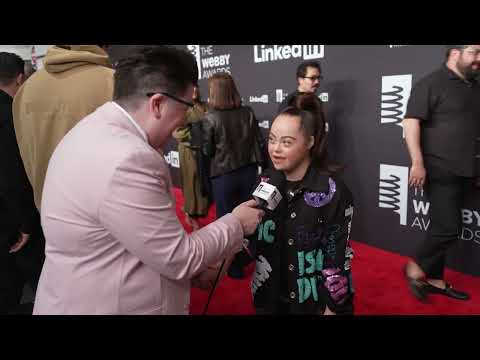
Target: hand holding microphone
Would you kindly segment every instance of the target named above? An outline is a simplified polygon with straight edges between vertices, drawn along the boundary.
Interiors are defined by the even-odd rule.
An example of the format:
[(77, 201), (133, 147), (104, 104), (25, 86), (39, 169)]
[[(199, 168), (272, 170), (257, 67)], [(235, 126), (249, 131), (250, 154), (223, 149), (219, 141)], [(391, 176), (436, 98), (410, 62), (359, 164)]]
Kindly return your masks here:
[(236, 216), (241, 223), (244, 230), (244, 234), (247, 236), (253, 234), (264, 216), (266, 210), (274, 211), (283, 198), (276, 184), (281, 185), (282, 179), (269, 179), (269, 182), (264, 181), (260, 182), (253, 194), (254, 200), (250, 200), (241, 204), (233, 210), (232, 214)]
[(240, 221), (245, 235), (250, 235), (254, 233), (257, 227), (261, 221), (265, 213), (263, 210), (256, 208), (258, 203), (254, 200), (250, 200), (243, 203), (236, 207), (231, 213)]

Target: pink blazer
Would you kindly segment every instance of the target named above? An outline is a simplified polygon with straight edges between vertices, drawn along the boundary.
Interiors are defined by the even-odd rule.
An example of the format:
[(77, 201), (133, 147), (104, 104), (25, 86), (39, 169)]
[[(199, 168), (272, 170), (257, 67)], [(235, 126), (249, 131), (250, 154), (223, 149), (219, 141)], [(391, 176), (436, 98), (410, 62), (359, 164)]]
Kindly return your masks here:
[(185, 232), (176, 215), (175, 204), (171, 191), (171, 179), (165, 158), (147, 143), (138, 130), (114, 103), (108, 102), (78, 123), (60, 142), (50, 160), (46, 176), (42, 199), (41, 214), (42, 224), (46, 239), (46, 258), (37, 291), (33, 314), (189, 314), (190, 279), (213, 264), (235, 253), (241, 246), (244, 234), (240, 223), (231, 213), (190, 235)]

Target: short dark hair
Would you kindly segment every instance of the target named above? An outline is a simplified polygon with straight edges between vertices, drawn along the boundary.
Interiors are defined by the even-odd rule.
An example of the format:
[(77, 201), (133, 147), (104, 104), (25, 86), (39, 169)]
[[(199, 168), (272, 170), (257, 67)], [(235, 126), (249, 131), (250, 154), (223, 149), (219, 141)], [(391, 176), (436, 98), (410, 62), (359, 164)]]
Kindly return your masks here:
[(151, 45), (147, 46), (138, 46), (131, 50), (129, 54), (119, 60), (115, 67), (113, 100), (130, 103), (146, 97), (146, 93), (164, 91), (177, 96), (181, 96), (187, 89), (189, 85), (196, 85), (198, 81), (198, 70), (195, 58), (190, 52), (176, 48), (172, 46), (158, 45)]
[(458, 50), (463, 51), (466, 47), (467, 49), (468, 45), (446, 45), (446, 57), (448, 61), (448, 57), (449, 58), (452, 51), (453, 50)]
[(316, 68), (321, 74), (321, 66), (319, 62), (314, 60), (308, 60), (310, 61), (306, 61), (302, 62), (297, 68), (296, 75), (296, 79), (305, 77), (307, 73), (307, 68), (310, 67)]
[(0, 52), (0, 85), (6, 86), (12, 83), (19, 74), (24, 74), (25, 70), (25, 63), (23, 59), (19, 56), (17, 54), (5, 52)]

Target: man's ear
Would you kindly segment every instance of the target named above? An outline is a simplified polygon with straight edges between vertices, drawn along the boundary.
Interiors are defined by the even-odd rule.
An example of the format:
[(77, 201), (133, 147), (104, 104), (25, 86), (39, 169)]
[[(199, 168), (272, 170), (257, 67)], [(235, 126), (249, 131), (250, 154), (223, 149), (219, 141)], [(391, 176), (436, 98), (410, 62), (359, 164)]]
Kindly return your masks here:
[(156, 94), (149, 98), (149, 109), (152, 114), (157, 118), (160, 118), (164, 108), (165, 104), (166, 97), (161, 94)]
[(17, 86), (19, 86), (19, 87), (23, 84), (26, 79), (26, 75), (23, 73), (19, 73), (16, 78), (15, 81)]
[(314, 136), (310, 136), (310, 141), (308, 147), (308, 148), (310, 151), (313, 147), (315, 143), (315, 139)]

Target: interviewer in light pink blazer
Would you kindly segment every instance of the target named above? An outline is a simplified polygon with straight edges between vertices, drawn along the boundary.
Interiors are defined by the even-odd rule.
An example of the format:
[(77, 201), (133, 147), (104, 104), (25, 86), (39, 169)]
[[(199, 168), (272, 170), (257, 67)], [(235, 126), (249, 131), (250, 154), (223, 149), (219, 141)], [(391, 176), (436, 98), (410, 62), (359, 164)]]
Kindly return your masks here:
[(78, 123), (61, 141), (50, 160), (45, 182), (41, 204), (42, 223), (46, 239), (46, 258), (38, 287), (33, 314), (188, 314), (191, 280), (204, 272), (208, 267), (238, 252), (246, 235), (253, 233), (263, 214), (260, 210), (254, 209), (252, 202), (245, 203), (217, 221), (188, 236), (177, 219), (169, 171), (160, 149), (170, 136), (173, 130), (181, 125), (193, 93), (193, 85), (198, 77), (196, 62), (189, 52), (163, 46), (150, 46), (137, 49), (118, 64), (115, 76), (114, 102), (107, 103)]

